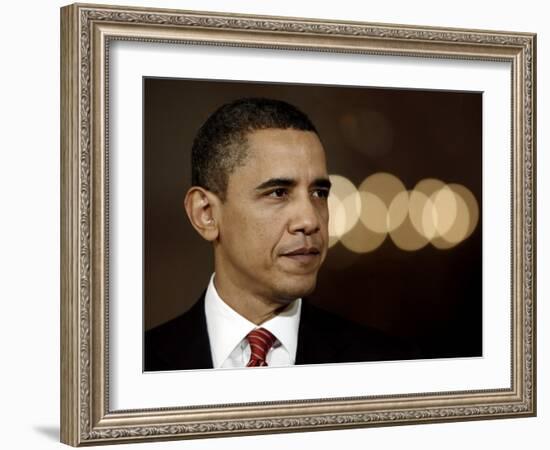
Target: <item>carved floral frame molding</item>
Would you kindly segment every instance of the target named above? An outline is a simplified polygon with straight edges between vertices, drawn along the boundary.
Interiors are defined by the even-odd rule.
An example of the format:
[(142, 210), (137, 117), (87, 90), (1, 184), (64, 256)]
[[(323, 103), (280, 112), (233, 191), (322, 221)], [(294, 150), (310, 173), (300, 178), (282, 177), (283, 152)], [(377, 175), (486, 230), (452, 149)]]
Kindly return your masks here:
[[(61, 441), (73, 446), (153, 440), (303, 431), (382, 425), (530, 416), (536, 414), (535, 263), (535, 136), (535, 72), (536, 38), (534, 34), (438, 28), (290, 18), (75, 4), (61, 9), (61, 130), (62, 212), (61, 284), (62, 298), (61, 361)], [(512, 69), (512, 186), (512, 300), (512, 329), (511, 387), (507, 389), (300, 401), (294, 401), (135, 411), (110, 411), (108, 391), (108, 214), (108, 73), (109, 43), (113, 40), (131, 40), (226, 46), (412, 56), (426, 58), (451, 58), (510, 62)]]

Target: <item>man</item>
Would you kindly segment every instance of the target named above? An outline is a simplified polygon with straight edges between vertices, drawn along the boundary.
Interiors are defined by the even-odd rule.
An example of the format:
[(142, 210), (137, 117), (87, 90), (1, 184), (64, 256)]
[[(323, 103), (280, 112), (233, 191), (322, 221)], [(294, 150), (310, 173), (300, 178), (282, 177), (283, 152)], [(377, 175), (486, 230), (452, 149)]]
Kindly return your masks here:
[(327, 254), (329, 213), (327, 201), (331, 185), (326, 166), (325, 153), (317, 131), (307, 116), (292, 105), (278, 100), (252, 98), (238, 100), (223, 106), (213, 113), (199, 130), (192, 147), (192, 186), (185, 196), (185, 209), (191, 223), (201, 237), (212, 243), (214, 254), (214, 273), (204, 294), (188, 312), (150, 331), (145, 334), (145, 371), (257, 366), (281, 366), (299, 364), (332, 363), (411, 358), (412, 354), (387, 337), (314, 307), (303, 298), (314, 290), (319, 269)]

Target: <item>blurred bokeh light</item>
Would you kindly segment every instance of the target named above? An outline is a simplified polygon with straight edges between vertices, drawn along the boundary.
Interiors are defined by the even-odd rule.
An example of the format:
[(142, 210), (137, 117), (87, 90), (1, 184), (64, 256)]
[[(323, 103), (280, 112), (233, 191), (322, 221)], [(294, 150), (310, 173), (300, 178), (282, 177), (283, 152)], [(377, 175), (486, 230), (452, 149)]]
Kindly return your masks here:
[(443, 181), (433, 178), (427, 178), (418, 182), (412, 190), (406, 190), (404, 183), (396, 176), (388, 173), (380, 172), (369, 176), (356, 188), (351, 181), (340, 175), (330, 175), (333, 186), (329, 200), (329, 248), (340, 242), (346, 248), (355, 253), (366, 253), (377, 249), (389, 235), (393, 243), (399, 248), (405, 251), (416, 251), (430, 243), (436, 248), (443, 250), (452, 248), (469, 237), (475, 229), (479, 220), (479, 206), (475, 197), (469, 189), (462, 185), (454, 183), (446, 185)]
[(330, 180), (332, 184), (329, 200), (330, 221), (329, 224), (329, 236), (336, 241), (353, 228), (359, 219), (362, 205), (356, 188), (352, 182), (343, 176), (337, 175), (330, 175)]

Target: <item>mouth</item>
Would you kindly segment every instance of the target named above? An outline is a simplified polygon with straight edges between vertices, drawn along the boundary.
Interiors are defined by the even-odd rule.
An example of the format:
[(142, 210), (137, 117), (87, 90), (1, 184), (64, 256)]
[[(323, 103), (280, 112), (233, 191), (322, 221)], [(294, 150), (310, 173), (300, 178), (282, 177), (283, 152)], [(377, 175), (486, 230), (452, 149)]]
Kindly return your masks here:
[(283, 257), (288, 258), (294, 261), (298, 262), (302, 264), (308, 264), (317, 261), (320, 256), (320, 250), (316, 247), (302, 247), (282, 254)]

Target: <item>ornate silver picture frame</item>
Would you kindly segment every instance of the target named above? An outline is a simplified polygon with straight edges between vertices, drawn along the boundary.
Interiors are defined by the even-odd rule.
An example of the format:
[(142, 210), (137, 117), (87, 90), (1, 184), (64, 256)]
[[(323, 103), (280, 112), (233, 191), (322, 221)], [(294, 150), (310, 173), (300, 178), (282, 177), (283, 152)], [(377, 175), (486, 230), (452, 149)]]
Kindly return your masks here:
[[(536, 157), (536, 35), (529, 33), (423, 27), (217, 13), (76, 4), (61, 8), (61, 441), (73, 446), (285, 432), (532, 416), (536, 415), (536, 266)], [(505, 321), (502, 349), (506, 363), (496, 370), (496, 382), (448, 389), (446, 383), (418, 384), (404, 392), (396, 383), (378, 390), (335, 391), (321, 387), (318, 394), (296, 395), (291, 388), (281, 388), (281, 395), (251, 400), (238, 392), (219, 401), (170, 401), (135, 398), (131, 405), (120, 400), (117, 390), (125, 381), (115, 372), (125, 351), (114, 349), (120, 334), (116, 322), (123, 314), (112, 291), (120, 272), (115, 269), (118, 256), (111, 222), (121, 201), (111, 202), (117, 181), (122, 166), (113, 137), (117, 134), (113, 103), (121, 83), (113, 81), (115, 71), (122, 64), (113, 48), (119, 43), (154, 45), (150, 51), (162, 53), (162, 48), (215, 49), (222, 52), (245, 48), (269, 58), (282, 51), (297, 60), (307, 55), (351, 55), (358, 59), (383, 56), (386, 65), (399, 58), (420, 66), (447, 61), (460, 64), (466, 72), (477, 63), (502, 64), (510, 81), (506, 93), (510, 113), (504, 129), (509, 146), (498, 147), (496, 155), (510, 167), (505, 180), (494, 185), (508, 201), (504, 217), (509, 217), (502, 246), (510, 249), (506, 276), (510, 278), (507, 295), (497, 299)], [(478, 362), (491, 359), (486, 335), (493, 319), (483, 303), (484, 351)], [(201, 391), (201, 372), (180, 379)], [(491, 288), (488, 276), (491, 268), (484, 266), (483, 278), (484, 296)], [(208, 373), (209, 382), (222, 383), (223, 371)], [(147, 376), (148, 386), (155, 385), (155, 375), (138, 372), (136, 378)], [(326, 375), (310, 366), (302, 377)], [(387, 370), (401, 372), (399, 361)], [(142, 307), (142, 297), (129, 300)], [(362, 386), (360, 375), (353, 384)], [(483, 163), (484, 181), (488, 166)], [(340, 374), (352, 369), (342, 366)], [(118, 290), (119, 296), (132, 297)], [(348, 380), (332, 381), (344, 385)], [(260, 383), (252, 377), (249, 382)]]

